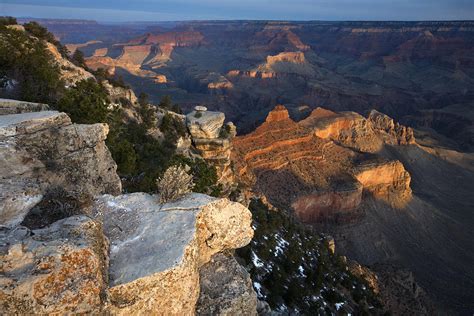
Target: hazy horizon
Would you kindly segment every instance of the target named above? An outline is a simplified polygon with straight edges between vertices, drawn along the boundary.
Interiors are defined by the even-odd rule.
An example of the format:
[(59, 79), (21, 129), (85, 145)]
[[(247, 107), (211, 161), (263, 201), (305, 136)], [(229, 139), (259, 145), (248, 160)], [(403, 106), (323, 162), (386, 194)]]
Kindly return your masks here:
[(30, 18), (72, 19), (80, 19), (93, 20), (100, 22), (137, 22), (207, 20), (264, 20), (287, 21), (429, 21), (474, 20), (474, 2), (469, 0), (422, 0), (418, 1), (402, 0), (397, 1), (383, 0), (360, 0), (356, 1), (346, 0), (283, 0), (279, 1), (261, 0), (230, 0), (226, 1), (214, 0), (205, 0), (197, 2), (192, 0), (167, 0), (163, 1), (149, 0), (139, 0), (133, 1), (118, 0), (114, 1), (110, 0), (102, 1), (80, 0), (72, 2), (65, 0), (3, 0), (0, 6), (0, 15)]

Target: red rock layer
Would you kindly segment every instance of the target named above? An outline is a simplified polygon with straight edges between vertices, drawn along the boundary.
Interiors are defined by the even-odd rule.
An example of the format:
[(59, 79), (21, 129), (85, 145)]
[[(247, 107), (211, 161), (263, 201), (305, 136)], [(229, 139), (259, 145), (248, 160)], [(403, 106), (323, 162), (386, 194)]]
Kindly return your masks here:
[[(339, 114), (323, 109), (316, 109), (308, 119), (298, 123), (294, 122), (289, 116), (286, 108), (280, 105), (268, 114), (266, 121), (251, 134), (235, 138), (232, 158), (237, 176), (244, 182), (266, 196), (273, 205), (287, 209), (292, 208), (297, 216), (305, 222), (313, 222), (346, 215), (356, 211), (362, 199), (364, 190), (378, 198), (387, 199), (396, 196), (404, 201), (411, 196), (410, 177), (400, 162), (381, 159), (367, 159), (364, 155), (345, 147), (338, 145), (329, 138), (323, 139), (314, 132), (314, 126), (331, 118), (338, 118)], [(354, 125), (346, 116), (341, 122)], [(344, 130), (347, 126), (338, 126)]]

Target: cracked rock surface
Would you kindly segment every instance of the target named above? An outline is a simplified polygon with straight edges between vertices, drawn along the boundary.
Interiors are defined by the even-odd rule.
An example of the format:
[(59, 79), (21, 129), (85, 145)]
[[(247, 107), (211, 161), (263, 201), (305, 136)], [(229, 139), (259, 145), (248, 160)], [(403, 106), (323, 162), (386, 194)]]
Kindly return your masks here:
[(142, 193), (134, 193), (115, 197), (108, 195), (100, 196), (93, 206), (95, 215), (103, 218), (105, 234), (110, 241), (110, 287), (108, 291), (110, 300), (109, 310), (114, 313), (125, 314), (145, 313), (156, 311), (167, 311), (172, 314), (192, 314), (199, 295), (199, 268), (210, 260), (211, 256), (226, 249), (240, 248), (248, 244), (253, 236), (250, 211), (240, 204), (224, 199), (218, 199), (195, 193), (171, 203), (159, 205), (158, 196)]

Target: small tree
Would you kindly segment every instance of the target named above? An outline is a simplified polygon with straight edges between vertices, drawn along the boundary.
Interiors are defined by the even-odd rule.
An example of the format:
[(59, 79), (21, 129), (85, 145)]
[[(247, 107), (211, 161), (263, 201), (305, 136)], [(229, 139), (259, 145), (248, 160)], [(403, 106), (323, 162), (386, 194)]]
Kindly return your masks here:
[(170, 110), (172, 108), (172, 104), (171, 97), (168, 95), (166, 95), (162, 97), (158, 106), (164, 109)]
[(81, 50), (77, 49), (76, 49), (73, 54), (71, 58), (71, 61), (77, 66), (87, 69), (87, 67), (85, 61), (84, 54)]
[(157, 187), (160, 194), (160, 203), (164, 203), (175, 200), (183, 196), (188, 193), (193, 189), (194, 185), (193, 180), (193, 176), (189, 172), (191, 168), (187, 165), (175, 165), (169, 167), (165, 172), (162, 178), (156, 179)]
[(13, 25), (17, 24), (17, 22), (16, 18), (9, 16), (4, 16), (0, 17), (0, 25), (6, 26), (7, 25)]

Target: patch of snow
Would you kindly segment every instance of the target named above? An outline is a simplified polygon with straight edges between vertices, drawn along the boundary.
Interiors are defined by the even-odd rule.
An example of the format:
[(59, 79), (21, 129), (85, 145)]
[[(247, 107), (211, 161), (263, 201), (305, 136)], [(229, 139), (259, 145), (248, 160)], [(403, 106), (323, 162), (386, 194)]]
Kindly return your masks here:
[(256, 292), (257, 292), (257, 296), (260, 297), (264, 297), (264, 296), (261, 291), (262, 287), (260, 283), (258, 282), (253, 282), (253, 286)]
[(339, 310), (344, 304), (344, 302), (340, 302), (342, 303), (336, 303), (335, 306), (337, 311), (339, 311)]
[(300, 276), (302, 277), (306, 277), (305, 272), (303, 266), (300, 265), (298, 268)]
[(252, 261), (254, 266), (258, 268), (260, 268), (264, 267), (264, 264), (262, 260), (257, 256), (253, 250), (251, 252)]
[(279, 236), (279, 234), (275, 234), (274, 236), (277, 242), (277, 244), (275, 247), (275, 251), (274, 253), (275, 257), (281, 255), (279, 254), (283, 254), (285, 247), (290, 244), (284, 239)]

